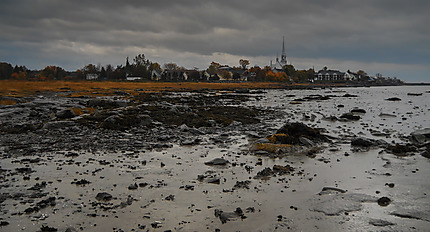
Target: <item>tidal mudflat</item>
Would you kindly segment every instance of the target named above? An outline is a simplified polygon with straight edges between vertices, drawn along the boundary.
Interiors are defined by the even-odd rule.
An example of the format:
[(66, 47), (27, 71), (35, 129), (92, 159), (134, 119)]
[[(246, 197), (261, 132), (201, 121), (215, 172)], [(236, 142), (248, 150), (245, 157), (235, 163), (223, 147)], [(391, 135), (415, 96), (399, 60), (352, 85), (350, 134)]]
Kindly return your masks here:
[(430, 127), (430, 89), (426, 87), (394, 87), (307, 89), (296, 90), (274, 89), (202, 90), (155, 92), (136, 89), (133, 94), (119, 90), (108, 96), (78, 96), (68, 88), (61, 92), (41, 92), (31, 96), (19, 97), (2, 96), (0, 108), (0, 211), (1, 231), (426, 231), (430, 225), (429, 177), (430, 173), (429, 147)]

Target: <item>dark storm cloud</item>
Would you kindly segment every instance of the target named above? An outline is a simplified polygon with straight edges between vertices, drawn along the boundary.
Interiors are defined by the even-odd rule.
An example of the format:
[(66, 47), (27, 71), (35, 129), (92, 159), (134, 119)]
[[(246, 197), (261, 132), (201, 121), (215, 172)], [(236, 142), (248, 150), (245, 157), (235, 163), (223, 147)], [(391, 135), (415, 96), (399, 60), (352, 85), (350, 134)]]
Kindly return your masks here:
[[(367, 1), (339, 0), (323, 1), (319, 0), (291, 1), (280, 0), (258, 1), (231, 0), (211, 1), (190, 0), (182, 1), (97, 1), (8, 0), (0, 2), (0, 54), (2, 60), (13, 62), (21, 61), (27, 65), (35, 64), (38, 57), (40, 65), (56, 62), (78, 68), (83, 61), (88, 62), (97, 59), (102, 63), (117, 61), (122, 62), (124, 56), (143, 52), (147, 55), (172, 60), (179, 58), (192, 62), (192, 56), (195, 56), (195, 63), (200, 65), (201, 57), (208, 58), (214, 54), (226, 54), (232, 57), (273, 57), (279, 53), (283, 35), (285, 37), (287, 56), (299, 59), (321, 59), (347, 60), (365, 63), (391, 63), (425, 65), (430, 64), (430, 27), (426, 26), (429, 19), (430, 1), (422, 0), (405, 1), (401, 0), (371, 0)], [(72, 64), (80, 59), (80, 63)], [(183, 54), (189, 54), (186, 59)]]

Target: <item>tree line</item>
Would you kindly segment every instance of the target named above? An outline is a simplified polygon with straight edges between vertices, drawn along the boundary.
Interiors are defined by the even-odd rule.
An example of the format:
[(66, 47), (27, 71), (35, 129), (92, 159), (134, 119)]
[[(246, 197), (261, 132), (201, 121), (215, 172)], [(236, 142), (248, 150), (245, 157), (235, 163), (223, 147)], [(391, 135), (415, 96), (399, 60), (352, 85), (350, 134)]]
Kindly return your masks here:
[[(74, 71), (66, 71), (61, 67), (50, 65), (41, 70), (30, 70), (24, 66), (14, 66), (5, 62), (0, 62), (0, 79), (29, 80), (83, 80), (87, 79), (96, 80), (124, 80), (128, 77), (138, 77), (143, 80), (149, 81), (154, 79), (161, 80), (154, 78), (155, 74), (161, 75), (161, 72), (178, 71), (174, 73), (188, 72), (188, 81), (200, 81), (205, 80), (209, 81), (226, 80), (235, 80), (281, 82), (306, 82), (313, 81), (315, 76), (315, 71), (311, 68), (304, 70), (296, 70), (294, 66), (290, 64), (285, 66), (280, 69), (272, 69), (269, 65), (262, 68), (256, 66), (249, 68), (250, 60), (242, 59), (239, 60), (239, 66), (234, 66), (222, 65), (216, 62), (212, 62), (207, 69), (199, 71), (195, 70), (189, 70), (174, 63), (167, 63), (162, 66), (159, 63), (148, 60), (144, 54), (139, 54), (131, 60), (127, 57), (124, 65), (117, 65), (116, 67), (110, 64), (103, 66), (102, 65), (88, 64)], [(207, 78), (203, 78), (202, 75), (207, 75)], [(365, 72), (360, 70), (359, 72)]]

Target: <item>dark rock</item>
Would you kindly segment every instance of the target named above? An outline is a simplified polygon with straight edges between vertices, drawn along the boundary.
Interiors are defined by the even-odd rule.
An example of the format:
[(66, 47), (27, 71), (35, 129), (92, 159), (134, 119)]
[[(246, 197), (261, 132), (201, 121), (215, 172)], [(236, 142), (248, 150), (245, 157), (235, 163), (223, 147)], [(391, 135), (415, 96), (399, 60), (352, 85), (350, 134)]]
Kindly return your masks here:
[(256, 139), (255, 143), (269, 143), (270, 141), (266, 138), (261, 138), (257, 140)]
[(108, 201), (112, 199), (112, 195), (106, 192), (101, 192), (97, 194), (96, 199), (100, 201)]
[(242, 124), (242, 122), (236, 121), (232, 121), (229, 125), (231, 127), (235, 127), (243, 125)]
[(69, 109), (66, 109), (62, 110), (56, 113), (57, 118), (63, 119), (67, 119), (72, 118), (76, 116), (73, 110)]
[(252, 182), (248, 180), (244, 180), (246, 181), (236, 181), (236, 183), (233, 188), (234, 189), (242, 188), (249, 189), (249, 184)]
[(408, 96), (421, 96), (424, 94), (420, 93), (407, 93)]
[(340, 116), (341, 119), (354, 120), (360, 120), (361, 118), (360, 116), (356, 115), (355, 115), (352, 113), (345, 113)]
[(80, 155), (78, 153), (74, 152), (69, 152), (65, 154), (65, 157), (77, 157)]
[(34, 212), (38, 212), (40, 209), (37, 207), (30, 207), (26, 209), (23, 211), (27, 214), (33, 213)]
[(351, 109), (351, 113), (365, 113), (367, 112), (363, 109), (356, 108), (352, 110)]
[(190, 146), (197, 145), (200, 141), (200, 139), (195, 139), (193, 140), (187, 140), (181, 141), (181, 145), (186, 146)]
[(59, 230), (56, 228), (43, 225), (42, 226), (40, 229), (42, 232), (55, 232)]
[(260, 138), (261, 136), (256, 132), (248, 132), (247, 135), (248, 137), (253, 138)]
[(28, 189), (28, 190), (32, 190), (39, 191), (42, 189), (46, 187), (46, 185), (47, 185), (45, 181), (40, 182), (42, 183), (37, 183), (33, 186)]
[(401, 99), (397, 97), (392, 97), (384, 100), (391, 101), (401, 101)]
[(426, 211), (421, 211), (413, 209), (399, 209), (391, 213), (390, 214), (397, 217), (411, 219), (421, 220), (426, 221), (430, 221), (429, 217), (429, 213), (427, 209)]
[(317, 100), (329, 100), (330, 98), (330, 96), (314, 95), (310, 95), (305, 97), (302, 99), (308, 101)]
[(194, 185), (186, 185), (184, 186), (180, 186), (180, 189), (183, 189), (187, 191), (189, 190), (193, 191), (194, 189)]
[(48, 206), (55, 206), (56, 204), (55, 200), (57, 199), (54, 197), (50, 197), (44, 200), (39, 201), (36, 205), (41, 209), (46, 208)]
[(139, 183), (138, 186), (142, 188), (143, 188), (149, 185), (148, 183)]
[(153, 121), (149, 115), (140, 115), (140, 126), (147, 126), (153, 123)]
[(141, 120), (139, 116), (137, 115), (112, 115), (105, 119), (100, 125), (102, 128), (116, 130), (124, 130), (136, 125), (140, 124)]
[(161, 222), (155, 221), (156, 222), (152, 222), (151, 225), (152, 228), (161, 228)]
[(31, 168), (27, 167), (22, 167), (20, 168), (16, 168), (15, 170), (19, 173), (23, 173), (28, 174), (34, 172)]
[(254, 176), (254, 179), (265, 179), (269, 178), (276, 175), (275, 174), (275, 173), (271, 168), (267, 167), (266, 168), (258, 172), (256, 176)]
[(335, 116), (327, 116), (329, 117), (324, 117), (324, 120), (331, 121), (336, 121), (339, 119)]
[(2, 125), (0, 123), (0, 131), (3, 131), (7, 133), (16, 134), (24, 133), (30, 131), (34, 131), (40, 128), (41, 125), (39, 125), (31, 123), (28, 123), (24, 122), (26, 123), (21, 123)]
[(120, 121), (121, 121), (119, 116), (117, 115), (113, 115), (105, 119), (101, 125), (102, 128), (111, 129), (120, 129), (121, 127)]
[(386, 118), (398, 117), (396, 115), (385, 113), (381, 113), (380, 112), (379, 117)]
[(302, 137), (312, 141), (312, 142), (316, 141), (317, 142), (327, 141), (327, 137), (321, 134), (319, 130), (309, 127), (302, 123), (287, 123), (283, 126), (277, 130), (276, 134), (270, 137), (269, 140), (275, 140), (275, 143), (282, 144), (291, 144), (296, 145), (301, 143), (300, 138)]
[(234, 220), (238, 218), (242, 218), (242, 219), (246, 218), (243, 213), (242, 209), (238, 207), (235, 211), (231, 212), (225, 212), (221, 211), (223, 210), (215, 209), (214, 215), (215, 213), (215, 217), (218, 217), (222, 223), (223, 224), (227, 223), (229, 221)]
[(102, 165), (108, 165), (111, 163), (109, 161), (103, 160), (99, 160), (99, 164)]
[(393, 223), (383, 220), (379, 219), (370, 219), (369, 224), (373, 225), (374, 226), (383, 227), (388, 226), (395, 225), (397, 224)]
[(170, 195), (166, 197), (165, 200), (169, 201), (173, 201), (175, 197), (175, 195)]
[(245, 88), (239, 88), (241, 89), (237, 89), (236, 88), (235, 93), (239, 93), (244, 94), (250, 93), (250, 90)]
[(218, 184), (220, 184), (221, 178), (217, 177), (213, 177), (215, 178), (211, 178), (207, 179), (207, 183)]
[(411, 154), (412, 153), (417, 151), (417, 148), (411, 144), (394, 144), (396, 145), (391, 145), (387, 147), (386, 151), (389, 153), (391, 153), (398, 156), (406, 156)]
[(304, 144), (303, 145), (312, 147), (316, 145), (314, 142), (309, 139), (305, 137), (300, 137), (299, 139), (300, 143)]
[(125, 96), (130, 96), (130, 94), (123, 90), (116, 90), (118, 91), (114, 91), (115, 96), (116, 95)]
[(421, 155), (426, 158), (430, 159), (430, 146), (428, 146), (426, 151), (422, 152)]
[(430, 128), (425, 128), (427, 129), (418, 130), (411, 133), (411, 140), (413, 143), (420, 144), (427, 143), (425, 142), (430, 141)]
[(277, 175), (282, 175), (291, 174), (295, 169), (289, 165), (284, 166), (278, 165), (274, 165), (273, 168), (273, 172), (279, 174)]
[(391, 203), (391, 199), (390, 199), (387, 197), (382, 197), (380, 198), (379, 198), (377, 202), (378, 204), (379, 205), (384, 207), (389, 205)]
[(333, 187), (323, 187), (320, 193), (319, 193), (320, 195), (334, 193), (345, 193), (348, 191), (339, 188)]
[(238, 206), (234, 212), (239, 216), (243, 216), (244, 215), (243, 210), (239, 207)]
[(347, 93), (348, 94), (345, 94), (341, 97), (357, 97), (359, 96), (355, 95)]
[(9, 225), (9, 222), (5, 221), (1, 221), (0, 224), (0, 226), (5, 226)]
[(65, 232), (76, 232), (78, 231), (74, 228), (70, 227), (66, 229)]
[(255, 150), (255, 155), (260, 156), (266, 156), (270, 154), (268, 151), (260, 150), (256, 151)]
[(377, 146), (378, 144), (375, 140), (364, 138), (356, 138), (351, 141), (351, 145), (353, 146), (366, 147)]
[(128, 186), (128, 189), (131, 190), (135, 190), (139, 187), (138, 186), (135, 182), (135, 184), (132, 184)]
[(76, 124), (76, 123), (72, 121), (55, 121), (51, 122), (47, 122), (43, 127), (43, 129), (52, 130), (56, 130), (65, 128), (69, 128), (77, 125)]
[(204, 163), (207, 165), (227, 165), (228, 163), (228, 161), (222, 158), (216, 158), (212, 160)]
[(123, 101), (116, 101), (100, 99), (92, 99), (87, 102), (87, 106), (90, 107), (94, 107), (111, 108), (123, 107), (127, 106), (127, 102)]
[(386, 183), (385, 186), (387, 186), (391, 188), (394, 188), (395, 186), (395, 184), (393, 183)]

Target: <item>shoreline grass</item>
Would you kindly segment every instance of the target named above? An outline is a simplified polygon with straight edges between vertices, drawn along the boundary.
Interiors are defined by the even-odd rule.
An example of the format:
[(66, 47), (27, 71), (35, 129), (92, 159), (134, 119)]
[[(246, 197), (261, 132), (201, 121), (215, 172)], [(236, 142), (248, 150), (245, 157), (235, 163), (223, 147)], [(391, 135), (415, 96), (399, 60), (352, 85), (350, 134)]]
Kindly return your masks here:
[(299, 84), (295, 83), (291, 84), (287, 83), (263, 82), (222, 83), (200, 82), (137, 82), (91, 81), (31, 81), (9, 80), (0, 80), (0, 96), (4, 96), (23, 97), (42, 93), (51, 92), (57, 93), (62, 92), (69, 94), (71, 92), (76, 93), (73, 95), (108, 95), (112, 94), (116, 91), (124, 91), (133, 94), (136, 89), (146, 92), (175, 91), (188, 91), (208, 89), (213, 90), (255, 89), (297, 88), (304, 87), (322, 87), (326, 85), (305, 84), (307, 83)]

